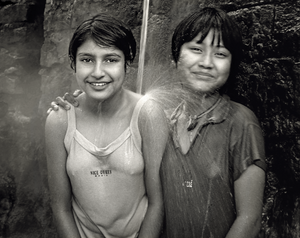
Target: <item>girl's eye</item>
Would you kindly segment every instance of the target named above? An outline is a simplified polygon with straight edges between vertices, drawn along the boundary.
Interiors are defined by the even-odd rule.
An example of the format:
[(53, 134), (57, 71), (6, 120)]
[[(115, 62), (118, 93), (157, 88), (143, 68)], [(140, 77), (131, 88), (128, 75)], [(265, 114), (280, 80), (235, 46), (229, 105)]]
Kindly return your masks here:
[(105, 61), (105, 62), (110, 63), (118, 62), (119, 60), (115, 58), (107, 58)]
[(225, 56), (225, 54), (223, 53), (217, 52), (216, 55), (219, 56)]
[(222, 58), (228, 57), (227, 56), (227, 54), (222, 52), (219, 52), (215, 53), (216, 56)]
[(92, 62), (92, 59), (88, 58), (84, 58), (80, 60), (83, 62), (88, 63)]
[(196, 53), (201, 53), (202, 51), (202, 49), (198, 48), (191, 48), (191, 52), (192, 51)]

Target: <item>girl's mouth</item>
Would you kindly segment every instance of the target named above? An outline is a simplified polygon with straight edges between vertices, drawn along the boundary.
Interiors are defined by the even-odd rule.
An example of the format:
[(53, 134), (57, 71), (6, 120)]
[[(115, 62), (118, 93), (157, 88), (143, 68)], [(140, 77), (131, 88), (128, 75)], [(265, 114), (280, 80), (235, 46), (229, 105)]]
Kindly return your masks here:
[(90, 82), (90, 84), (97, 87), (98, 85), (98, 87), (102, 87), (110, 83), (106, 82), (97, 83), (93, 82)]

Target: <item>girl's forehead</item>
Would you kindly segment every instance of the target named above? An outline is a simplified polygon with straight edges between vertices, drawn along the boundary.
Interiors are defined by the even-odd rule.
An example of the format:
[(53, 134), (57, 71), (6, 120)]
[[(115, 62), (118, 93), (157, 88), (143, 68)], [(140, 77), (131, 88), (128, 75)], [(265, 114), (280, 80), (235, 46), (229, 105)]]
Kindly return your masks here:
[(109, 55), (113, 55), (121, 57), (125, 57), (124, 56), (123, 52), (116, 47), (112, 46), (105, 46), (99, 45), (92, 41), (87, 41), (79, 47), (76, 53), (77, 57), (79, 55), (88, 55), (96, 57), (103, 57)]
[(99, 42), (98, 42), (91, 38), (86, 39), (83, 43), (82, 41), (82, 43), (78, 48), (78, 50), (91, 50), (91, 51), (95, 49), (112, 50), (116, 50), (118, 49), (114, 46), (104, 45)]

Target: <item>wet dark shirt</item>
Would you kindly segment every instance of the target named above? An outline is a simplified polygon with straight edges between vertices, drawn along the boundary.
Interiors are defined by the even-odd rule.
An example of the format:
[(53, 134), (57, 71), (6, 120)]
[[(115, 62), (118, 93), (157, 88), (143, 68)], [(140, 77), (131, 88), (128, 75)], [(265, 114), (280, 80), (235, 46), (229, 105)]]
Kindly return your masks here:
[[(176, 127), (180, 127), (176, 120), (172, 122), (174, 127), (162, 162), (161, 173), (161, 178), (163, 189), (165, 212), (164, 237), (173, 238), (191, 238), (195, 237), (212, 238), (224, 238), (232, 225), (236, 217), (235, 203), (234, 198), (234, 183), (251, 164), (255, 164), (263, 169), (265, 168), (265, 161), (264, 142), (262, 132), (257, 119), (251, 110), (240, 104), (230, 101), (228, 97), (223, 97), (212, 111), (201, 118), (194, 132), (196, 136), (188, 142), (191, 146), (187, 149), (182, 149), (178, 139), (181, 135), (176, 132)], [(188, 138), (189, 131), (185, 136)]]

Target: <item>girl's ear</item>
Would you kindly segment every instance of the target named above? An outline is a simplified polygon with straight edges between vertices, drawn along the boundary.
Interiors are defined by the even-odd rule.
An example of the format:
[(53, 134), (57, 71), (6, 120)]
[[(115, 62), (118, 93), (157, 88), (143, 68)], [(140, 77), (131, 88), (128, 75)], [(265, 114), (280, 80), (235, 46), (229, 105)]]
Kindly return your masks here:
[(70, 64), (71, 69), (73, 69), (76, 74), (76, 64), (75, 59), (71, 56), (69, 56)]

